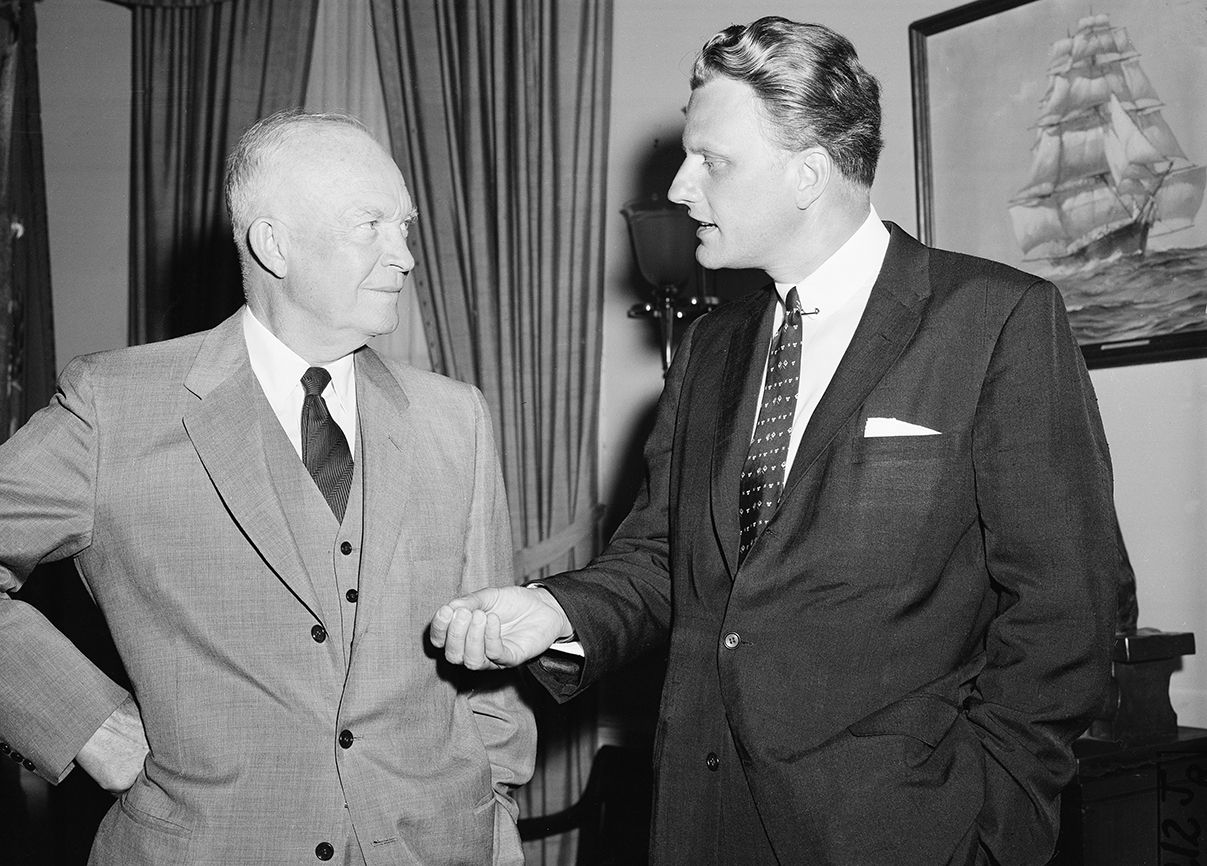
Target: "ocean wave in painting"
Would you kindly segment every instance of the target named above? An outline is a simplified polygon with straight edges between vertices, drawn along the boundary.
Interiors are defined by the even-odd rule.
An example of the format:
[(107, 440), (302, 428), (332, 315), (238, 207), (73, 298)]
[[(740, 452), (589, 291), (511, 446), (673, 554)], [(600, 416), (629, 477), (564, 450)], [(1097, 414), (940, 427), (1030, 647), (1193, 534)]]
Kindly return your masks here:
[(1074, 333), (1081, 344), (1112, 342), (1207, 329), (1207, 248), (1150, 251), (1143, 255), (1125, 255), (1088, 263), (1081, 267), (1055, 269), (1043, 274), (1060, 288)]

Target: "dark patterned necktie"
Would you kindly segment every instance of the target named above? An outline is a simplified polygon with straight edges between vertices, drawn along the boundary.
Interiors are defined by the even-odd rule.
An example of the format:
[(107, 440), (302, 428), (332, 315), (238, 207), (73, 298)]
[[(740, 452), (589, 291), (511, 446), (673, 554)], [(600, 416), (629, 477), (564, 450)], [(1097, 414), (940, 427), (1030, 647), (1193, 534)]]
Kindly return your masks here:
[(739, 495), (740, 523), (739, 563), (744, 558), (778, 506), (787, 469), (787, 459), (799, 384), (802, 338), (801, 310), (797, 289), (792, 287), (785, 300), (785, 316), (770, 351), (758, 419), (741, 476)]
[(321, 394), (330, 380), (330, 374), (322, 367), (310, 367), (301, 379), (305, 395), (301, 412), (302, 456), (304, 464), (338, 520), (342, 521), (348, 500), (353, 469), (353, 461), (346, 438), (339, 426), (332, 418)]

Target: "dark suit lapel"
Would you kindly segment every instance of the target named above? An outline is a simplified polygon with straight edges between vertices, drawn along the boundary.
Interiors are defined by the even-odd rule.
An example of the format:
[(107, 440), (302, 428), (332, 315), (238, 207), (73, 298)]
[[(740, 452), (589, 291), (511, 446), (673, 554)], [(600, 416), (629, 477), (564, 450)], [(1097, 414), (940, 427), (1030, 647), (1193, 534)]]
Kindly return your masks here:
[(269, 567), (296, 598), (321, 622), (317, 596), (301, 559), (269, 473), (263, 445), (263, 433), (255, 400), (264, 398), (249, 363), (243, 337), (240, 311), (207, 335), (184, 384), (200, 401), (184, 415), (184, 426), (214, 486), (233, 519)]
[(357, 405), (360, 449), (363, 463), (363, 535), (360, 574), (361, 594), (369, 603), (359, 605), (356, 618), (354, 640), (358, 638), (368, 626), (371, 611), (382, 606), (372, 603), (376, 588), (373, 581), (386, 579), (402, 536), (407, 507), (403, 506), (410, 483), (411, 455), (417, 454), (413, 426), (406, 411), (409, 403), (398, 381), (371, 349), (365, 348), (356, 353)]
[(711, 509), (716, 533), (731, 577), (737, 572), (740, 526), (738, 509), (740, 476), (748, 450), (760, 398), (760, 388), (774, 321), (775, 296), (772, 288), (766, 294), (745, 302), (751, 307), (732, 333), (717, 401), (717, 423), (712, 455)]
[(787, 481), (784, 494), (785, 499), (842, 427), (858, 409), (895, 361), (916, 332), (929, 292), (926, 248), (891, 223), (886, 223), (891, 233), (887, 253), (864, 313), (846, 352), (806, 428)]

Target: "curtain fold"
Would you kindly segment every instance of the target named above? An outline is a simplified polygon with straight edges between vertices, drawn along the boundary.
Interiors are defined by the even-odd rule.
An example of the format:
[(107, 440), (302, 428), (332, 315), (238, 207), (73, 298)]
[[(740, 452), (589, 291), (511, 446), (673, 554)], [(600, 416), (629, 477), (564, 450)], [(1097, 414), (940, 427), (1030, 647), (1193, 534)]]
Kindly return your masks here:
[(7, 438), (50, 398), (56, 374), (53, 331), (47, 212), (42, 145), (40, 90), (37, 63), (37, 36), (34, 0), (5, 5), (0, 16), (0, 164), (0, 299), (0, 443)]
[[(378, 141), (389, 148), (390, 139), (371, 17), (370, 0), (320, 0), (304, 108), (310, 112), (343, 112), (357, 117)], [(417, 299), (413, 287), (400, 297), (400, 324), (394, 332), (374, 337), (368, 344), (379, 353), (403, 361), (423, 370), (432, 370)]]
[[(606, 165), (613, 5), (611, 0), (480, 0), (373, 0), (372, 10), (392, 145), (420, 212), (415, 234), (420, 261), (414, 279), (434, 369), (479, 386), (492, 407), (508, 491), (519, 575), (528, 579), (585, 564), (598, 547), (597, 446), (602, 311)], [(521, 793), (525, 815), (542, 814), (567, 806), (581, 791), (595, 746), (594, 706), (583, 698), (560, 708), (538, 697), (541, 747), (537, 778)], [(554, 840), (527, 852), (533, 862), (573, 862), (573, 845)]]
[(177, 2), (168, 0), (129, 1), (133, 22), (133, 73), (129, 338), (132, 344), (154, 341), (210, 327), (234, 311), (243, 301), (239, 268), (222, 197), (222, 180), (225, 157), (244, 129), (261, 116), (283, 108), (300, 107), (304, 96), (318, 0), (247, 0), (243, 2)]

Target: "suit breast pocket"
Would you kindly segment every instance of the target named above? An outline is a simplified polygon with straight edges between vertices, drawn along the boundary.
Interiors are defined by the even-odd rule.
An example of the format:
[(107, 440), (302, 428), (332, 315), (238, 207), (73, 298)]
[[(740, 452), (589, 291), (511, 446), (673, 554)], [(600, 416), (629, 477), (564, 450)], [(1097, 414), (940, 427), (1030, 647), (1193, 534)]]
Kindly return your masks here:
[(972, 490), (972, 468), (968, 434), (943, 434), (937, 435), (881, 437), (861, 437), (852, 444), (850, 471), (852, 502), (865, 515), (877, 515), (882, 509), (889, 509), (897, 520), (907, 513), (925, 514), (951, 500), (959, 492)]
[(959, 452), (961, 437), (947, 434), (930, 435), (862, 437), (855, 444), (852, 451), (852, 463), (876, 463), (906, 460), (944, 460)]

